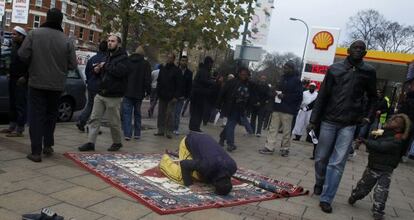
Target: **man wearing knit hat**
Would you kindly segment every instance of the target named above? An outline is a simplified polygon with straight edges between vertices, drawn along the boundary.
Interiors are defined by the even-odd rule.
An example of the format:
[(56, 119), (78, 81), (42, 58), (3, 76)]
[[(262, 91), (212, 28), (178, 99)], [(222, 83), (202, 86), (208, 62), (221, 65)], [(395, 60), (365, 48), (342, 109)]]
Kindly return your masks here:
[(77, 64), (74, 45), (63, 32), (61, 25), (62, 25), (63, 14), (58, 8), (51, 8), (47, 13), (46, 22), (41, 25), (41, 27), (29, 32), (21, 47), (18, 52), (21, 59), (29, 65), (29, 77), (28, 83), (29, 89), (28, 93), (29, 105), (29, 120), (30, 128), (29, 128), (31, 143), (31, 153), (26, 157), (34, 162), (41, 162), (42, 147), (44, 155), (50, 155), (53, 153), (54, 137), (54, 132), (58, 114), (58, 100), (65, 86), (67, 71), (77, 69)]
[(11, 53), (10, 73), (9, 78), (9, 117), (10, 121), (9, 128), (0, 131), (2, 133), (7, 133), (6, 137), (22, 137), (25, 128), (26, 120), (27, 84), (28, 70), (26, 64), (22, 62), (17, 53), (21, 45), (27, 34), (25, 30), (21, 27), (17, 26), (13, 29), (12, 35), (12, 39), (13, 43)]

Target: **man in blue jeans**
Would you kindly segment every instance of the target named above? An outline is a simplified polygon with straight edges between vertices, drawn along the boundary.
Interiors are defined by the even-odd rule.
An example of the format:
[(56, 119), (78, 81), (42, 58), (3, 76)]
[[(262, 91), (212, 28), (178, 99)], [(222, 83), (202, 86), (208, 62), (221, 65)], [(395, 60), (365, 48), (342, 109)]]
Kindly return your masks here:
[(132, 130), (132, 116), (134, 116), (134, 139), (138, 140), (141, 136), (141, 107), (142, 101), (144, 97), (151, 94), (151, 66), (148, 61), (144, 60), (144, 50), (140, 45), (136, 50), (129, 58), (129, 68), (130, 72), (128, 75), (128, 82), (125, 94), (122, 103), (122, 127), (124, 135), (125, 140), (127, 141), (131, 140), (133, 131)]
[[(366, 54), (366, 44), (360, 40), (353, 42), (348, 50), (348, 56), (344, 61), (336, 63), (330, 66), (323, 82), (312, 113), (308, 130), (316, 129), (320, 125), (319, 142), (316, 149), (315, 156), (315, 172), (316, 182), (314, 188), (314, 195), (320, 195), (320, 203), (319, 205), (324, 212), (331, 213), (332, 209), (331, 205), (337, 191), (349, 153), (357, 124), (363, 121), (369, 121), (370, 116), (374, 113), (374, 105), (376, 101), (376, 72), (374, 68), (363, 61), (363, 58)], [(364, 112), (363, 107), (363, 98), (365, 93), (368, 98), (368, 112)]]
[(226, 125), (220, 134), (220, 139), (219, 144), (224, 147), (224, 141), (227, 141), (227, 149), (229, 152), (233, 151), (237, 148), (234, 142), (234, 133), (236, 125), (241, 122), (242, 119), (246, 113), (246, 110), (248, 106), (250, 95), (250, 86), (249, 81), (250, 71), (245, 67), (241, 67), (238, 72), (237, 78), (231, 80), (226, 83), (220, 93), (219, 98), (217, 103), (222, 115), (228, 119)]

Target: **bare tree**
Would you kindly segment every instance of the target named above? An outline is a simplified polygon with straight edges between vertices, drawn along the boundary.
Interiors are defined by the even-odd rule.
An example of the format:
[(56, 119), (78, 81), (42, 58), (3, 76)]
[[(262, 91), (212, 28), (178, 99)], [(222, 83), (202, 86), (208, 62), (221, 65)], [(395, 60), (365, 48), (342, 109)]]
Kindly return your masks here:
[(364, 40), (367, 44), (367, 49), (379, 49), (388, 52), (414, 53), (414, 26), (405, 26), (396, 22), (389, 21), (377, 11), (372, 9), (368, 10), (360, 11), (355, 15), (350, 18), (347, 27), (350, 30), (349, 37), (351, 41), (359, 39)]
[(375, 36), (378, 47), (384, 51), (391, 52), (397, 52), (408, 53), (413, 51), (414, 47), (414, 26), (409, 26), (405, 27), (397, 22), (387, 22), (387, 24), (382, 28), (379, 31)]
[(382, 29), (384, 23), (386, 23), (386, 19), (378, 11), (371, 9), (368, 10), (360, 11), (355, 15), (350, 18), (347, 27), (350, 32), (350, 39), (353, 40), (360, 39), (365, 41), (367, 45), (367, 49), (376, 49), (376, 36), (378, 31)]

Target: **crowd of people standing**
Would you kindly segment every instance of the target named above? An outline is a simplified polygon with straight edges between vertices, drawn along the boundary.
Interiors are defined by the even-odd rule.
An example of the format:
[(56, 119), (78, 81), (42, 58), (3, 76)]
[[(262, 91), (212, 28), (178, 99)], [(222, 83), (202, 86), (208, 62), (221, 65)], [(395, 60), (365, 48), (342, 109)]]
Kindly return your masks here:
[[(158, 102), (157, 132), (153, 135), (170, 139), (184, 131), (180, 126), (186, 107), (190, 103), (190, 115), (188, 131), (200, 133), (202, 123), (206, 124), (216, 115), (227, 120), (219, 136), (218, 143), (230, 152), (236, 150), (235, 129), (238, 124), (244, 126), (249, 136), (261, 137), (263, 129), (267, 128), (266, 142), (258, 153), (271, 156), (280, 145), (280, 156), (288, 157), (291, 149), (292, 134), (295, 141), (305, 135), (309, 141), (318, 138), (318, 143), (314, 142), (315, 176), (314, 195), (320, 195), (320, 206), (323, 212), (332, 213), (332, 204), (348, 158), (361, 143), (365, 144), (370, 154), (368, 167), (349, 200), (350, 205), (367, 195), (377, 182), (379, 189), (375, 191), (373, 211), (379, 220), (383, 216), (391, 175), (401, 158), (410, 148), (413, 139), (411, 122), (414, 118), (414, 77), (407, 79), (405, 96), (395, 115), (391, 116), (389, 99), (376, 86), (376, 70), (363, 60), (367, 48), (363, 41), (355, 41), (350, 45), (346, 60), (331, 65), (320, 88), (314, 82), (303, 86), (297, 66), (290, 60), (283, 65), (283, 74), (276, 85), (269, 85), (265, 74), (252, 79), (249, 68), (240, 66), (232, 77), (213, 72), (214, 60), (207, 55), (193, 75), (188, 65), (189, 57), (180, 55), (177, 62), (175, 53), (168, 53), (165, 62), (154, 70), (145, 58), (145, 49), (139, 46), (130, 56), (122, 47), (120, 36), (112, 34), (99, 45), (99, 52), (88, 61), (85, 71), (88, 93), (88, 103), (75, 124), (80, 131), (88, 131), (88, 142), (79, 147), (79, 151), (94, 151), (101, 124), (104, 118), (108, 121), (113, 143), (107, 151), (119, 151), (123, 146), (121, 142), (141, 139), (141, 106), (145, 97), (150, 97), (149, 117), (153, 117), (155, 108)], [(64, 88), (67, 70), (76, 69), (76, 60), (74, 46), (63, 33), (61, 27), (63, 16), (59, 9), (50, 9), (47, 14), (47, 20), (41, 27), (28, 33), (20, 27), (14, 27), (13, 38), (14, 43), (9, 81), (11, 122), (9, 128), (1, 131), (11, 137), (22, 137), (28, 116), (32, 152), (26, 157), (35, 162), (42, 162), (42, 155), (52, 155), (53, 151), (58, 99)], [(368, 134), (384, 126), (384, 135), (375, 140)], [(318, 137), (308, 137), (309, 131)], [(282, 136), (280, 143), (277, 138), (280, 132)]]

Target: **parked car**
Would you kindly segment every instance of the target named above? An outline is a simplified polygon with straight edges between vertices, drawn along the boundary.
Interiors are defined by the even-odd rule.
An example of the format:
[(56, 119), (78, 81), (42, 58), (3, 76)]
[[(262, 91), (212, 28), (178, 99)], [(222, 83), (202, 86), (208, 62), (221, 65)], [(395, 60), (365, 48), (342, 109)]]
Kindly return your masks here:
[[(80, 74), (79, 69), (74, 71), (70, 71), (67, 73), (67, 77), (65, 89), (60, 98), (58, 107), (59, 113), (58, 120), (62, 122), (67, 122), (71, 120), (74, 112), (83, 109), (86, 103), (86, 87), (85, 83)], [(0, 58), (0, 113), (9, 113), (9, 103), (8, 78), (10, 62), (10, 50), (2, 50)]]

